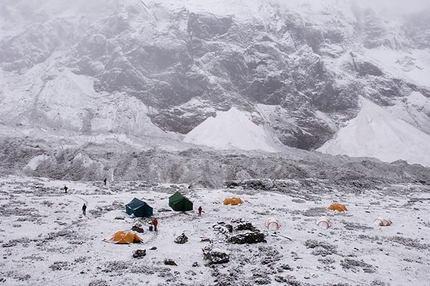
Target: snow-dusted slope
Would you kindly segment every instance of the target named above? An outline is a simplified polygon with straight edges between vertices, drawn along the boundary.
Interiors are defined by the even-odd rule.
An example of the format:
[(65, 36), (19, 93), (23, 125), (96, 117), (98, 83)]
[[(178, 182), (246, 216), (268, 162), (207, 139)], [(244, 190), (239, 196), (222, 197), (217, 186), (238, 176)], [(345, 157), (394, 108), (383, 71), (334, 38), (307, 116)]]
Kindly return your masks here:
[(430, 73), (430, 55), (428, 51), (424, 50), (411, 50), (405, 51), (389, 49), (382, 47), (377, 49), (365, 49), (362, 54), (369, 60), (375, 63), (379, 67), (383, 69), (386, 73), (396, 78), (401, 78), (415, 84), (427, 87), (430, 87), (429, 77)]
[(417, 163), (426, 166), (430, 166), (430, 156), (428, 156), (428, 150), (430, 150), (430, 135), (423, 132), (401, 119), (373, 103), (367, 99), (361, 98), (362, 107), (360, 112), (357, 117), (349, 121), (346, 126), (339, 130), (335, 137), (322, 146), (318, 151), (334, 155), (341, 154), (357, 157), (373, 157), (378, 158), (383, 161), (390, 162), (401, 159), (411, 163)]
[(245, 114), (235, 108), (231, 108), (228, 112), (218, 112), (215, 118), (211, 117), (207, 119), (184, 137), (184, 142), (193, 143), (199, 145), (203, 145), (223, 150), (227, 149), (260, 150), (269, 152), (273, 152), (276, 150), (267, 143), (265, 130), (248, 119)]
[[(93, 79), (82, 75), (77, 75), (68, 69), (64, 69), (53, 75), (46, 71), (48, 67), (44, 64), (39, 64), (28, 71), (25, 76), (18, 77), (12, 74), (5, 75), (1, 73), (3, 77), (2, 87), (3, 91), (0, 95), (0, 122), (11, 125), (20, 124), (33, 128), (38, 126), (79, 132), (86, 134), (112, 133), (138, 135), (160, 135), (165, 133), (152, 124), (148, 116), (149, 110), (143, 103), (135, 98), (124, 93), (109, 94), (95, 92)], [(38, 76), (42, 77), (36, 80)]]

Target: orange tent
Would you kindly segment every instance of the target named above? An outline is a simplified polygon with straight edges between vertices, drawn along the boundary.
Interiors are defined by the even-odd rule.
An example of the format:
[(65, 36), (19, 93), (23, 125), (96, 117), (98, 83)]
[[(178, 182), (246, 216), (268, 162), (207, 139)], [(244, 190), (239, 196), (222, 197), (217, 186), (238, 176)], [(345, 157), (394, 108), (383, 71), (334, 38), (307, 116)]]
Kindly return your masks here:
[(230, 197), (232, 198), (226, 198), (223, 202), (224, 205), (235, 205), (242, 204), (243, 202), (240, 198), (234, 197)]
[(347, 211), (347, 209), (345, 205), (337, 203), (333, 204), (331, 204), (327, 209), (329, 210), (338, 211), (340, 212)]
[(121, 244), (138, 243), (142, 242), (141, 238), (135, 233), (131, 231), (125, 230), (121, 231), (118, 231), (113, 235), (111, 239), (110, 239), (106, 241), (114, 243), (118, 244)]

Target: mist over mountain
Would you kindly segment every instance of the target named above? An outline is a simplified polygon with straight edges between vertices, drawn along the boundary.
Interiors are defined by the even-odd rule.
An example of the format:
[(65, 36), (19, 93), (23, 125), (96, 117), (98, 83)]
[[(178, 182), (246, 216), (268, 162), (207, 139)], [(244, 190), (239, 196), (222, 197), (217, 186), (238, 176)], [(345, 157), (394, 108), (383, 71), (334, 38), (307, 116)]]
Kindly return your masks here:
[[(220, 186), (223, 181), (259, 177), (300, 177), (339, 178), (338, 167), (345, 170), (343, 177), (365, 177), (361, 164), (374, 166), (376, 179), (429, 181), (425, 170), (430, 164), (430, 157), (411, 151), (425, 149), (430, 135), (429, 83), (430, 67), (430, 17), (425, 12), (428, 5), (417, 2), (414, 9), (400, 11), (401, 3), (391, 5), (389, 12), (381, 1), (371, 4), (355, 1), (232, 1), (137, 1), (39, 1), (2, 1), (0, 9), (0, 125), (2, 132), (0, 158), (3, 172), (71, 179), (97, 179), (107, 176), (124, 179), (149, 179), (177, 182), (200, 182), (208, 186)], [(375, 149), (358, 137), (342, 136), (356, 118), (375, 118), (363, 116), (363, 99), (382, 108), (376, 119), (386, 112), (393, 116), (393, 134), (400, 132), (398, 126), (410, 131), (393, 147), (391, 139), (399, 136), (373, 136)], [(215, 129), (236, 128), (227, 134), (239, 134), (248, 142), (266, 142), (259, 144), (232, 144), (224, 133), (219, 135), (223, 142), (211, 140), (229, 151), (217, 151), (202, 137), (186, 140), (200, 125), (233, 108), (252, 122)], [(355, 159), (331, 155), (372, 157), (388, 162), (402, 160), (423, 166), (403, 164), (399, 161), (390, 165), (371, 159)], [(246, 139), (245, 133), (261, 136), (259, 140)], [(243, 146), (251, 146), (254, 154), (243, 153)], [(324, 172), (316, 172), (323, 166), (332, 166)], [(389, 174), (392, 167), (403, 175)], [(370, 119), (361, 123), (370, 127)], [(317, 149), (333, 155), (321, 154)]]

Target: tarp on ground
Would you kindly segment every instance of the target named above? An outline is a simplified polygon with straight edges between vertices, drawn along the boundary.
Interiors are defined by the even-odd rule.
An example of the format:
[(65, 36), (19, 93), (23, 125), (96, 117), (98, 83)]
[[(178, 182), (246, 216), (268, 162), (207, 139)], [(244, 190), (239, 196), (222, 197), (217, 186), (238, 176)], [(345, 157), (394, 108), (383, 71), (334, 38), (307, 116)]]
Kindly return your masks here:
[(151, 217), (153, 214), (153, 208), (151, 207), (145, 202), (136, 198), (133, 199), (133, 200), (126, 205), (126, 213), (130, 215), (133, 215), (137, 217)]
[(193, 210), (193, 203), (187, 198), (180, 193), (178, 192), (176, 192), (176, 193), (169, 197), (169, 205), (173, 210), (178, 211), (188, 211)]

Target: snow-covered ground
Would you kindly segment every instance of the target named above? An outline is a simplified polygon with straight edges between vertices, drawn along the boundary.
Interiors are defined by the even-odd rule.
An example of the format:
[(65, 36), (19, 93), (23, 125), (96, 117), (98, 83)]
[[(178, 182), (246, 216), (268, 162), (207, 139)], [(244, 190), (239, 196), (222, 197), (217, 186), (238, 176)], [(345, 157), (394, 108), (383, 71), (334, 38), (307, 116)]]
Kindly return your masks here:
[[(363, 189), (359, 192), (340, 191), (336, 188), (325, 189), (316, 181), (284, 181), (290, 187), (278, 192), (259, 191), (248, 189), (190, 189), (186, 186), (150, 186), (142, 182), (111, 182), (105, 187), (102, 182), (71, 182), (3, 176), (0, 181), (0, 238), (2, 259), (0, 263), (0, 284), (11, 285), (257, 285), (428, 285), (430, 261), (430, 223), (428, 215), (430, 210), (430, 189), (421, 185), (391, 185), (373, 189)], [(262, 231), (267, 242), (252, 244), (232, 244), (226, 239), (242, 232), (235, 229), (226, 235), (215, 230), (213, 226), (222, 222), (236, 226), (241, 219)], [(124, 206), (135, 197), (142, 199), (152, 206), (159, 223), (159, 232), (148, 231), (148, 221), (126, 215)], [(138, 223), (142, 224), (145, 233), (137, 233), (143, 240), (142, 244), (119, 245), (106, 242), (117, 230), (129, 230)], [(194, 210), (186, 213), (172, 212), (168, 205), (168, 197), (178, 190), (194, 202)], [(215, 250), (228, 254), (230, 261), (224, 264), (207, 265), (202, 249), (210, 246)], [(277, 232), (265, 229), (265, 220), (276, 218), (282, 225)], [(344, 203), (349, 211), (343, 213), (328, 211), (327, 207), (334, 202)], [(222, 205), (223, 199), (238, 195), (245, 203), (235, 206)], [(332, 226), (327, 229), (316, 226), (316, 220), (322, 216), (329, 218)], [(391, 219), (393, 225), (384, 227), (375, 225), (374, 220), (379, 218)], [(185, 244), (176, 244), (173, 240), (183, 233), (189, 238)], [(137, 249), (146, 249), (146, 257), (132, 258)], [(81, 214), (82, 203), (88, 203), (87, 216)], [(201, 204), (204, 212), (200, 218), (195, 212)], [(167, 259), (173, 260), (177, 266), (164, 264)], [(68, 193), (63, 193), (64, 184), (69, 187)]]

